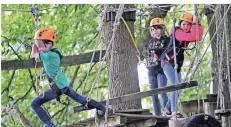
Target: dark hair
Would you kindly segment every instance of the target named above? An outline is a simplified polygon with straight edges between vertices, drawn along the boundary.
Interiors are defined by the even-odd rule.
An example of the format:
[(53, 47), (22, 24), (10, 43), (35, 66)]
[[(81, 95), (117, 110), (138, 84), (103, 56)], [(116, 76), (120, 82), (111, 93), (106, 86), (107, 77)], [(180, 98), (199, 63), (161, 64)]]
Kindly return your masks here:
[[(182, 20), (181, 19), (178, 23), (179, 27), (180, 27), (182, 22), (184, 21)], [(191, 23), (190, 23), (191, 25), (193, 24)], [(186, 20), (186, 22), (187, 22), (187, 21)], [(188, 23), (189, 23), (189, 22), (188, 21)]]
[(181, 26), (181, 24), (183, 21), (184, 20), (180, 20), (178, 23), (178, 26)]
[(155, 28), (159, 29), (157, 28), (162, 29), (163, 29), (163, 25), (154, 25), (150, 27)]
[(50, 41), (52, 44), (53, 47), (53, 41), (47, 40), (42, 40), (44, 44), (48, 44)]

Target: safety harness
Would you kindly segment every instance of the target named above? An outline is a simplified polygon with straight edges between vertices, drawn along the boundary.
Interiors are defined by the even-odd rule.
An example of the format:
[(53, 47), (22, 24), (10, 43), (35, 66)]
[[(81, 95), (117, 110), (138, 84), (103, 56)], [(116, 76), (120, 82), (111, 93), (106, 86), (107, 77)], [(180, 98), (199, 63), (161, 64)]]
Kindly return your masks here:
[[(60, 97), (60, 96), (68, 90), (68, 87), (64, 88), (64, 89), (62, 92), (61, 89), (59, 89), (55, 82), (57, 81), (58, 75), (60, 69), (58, 69), (54, 78), (49, 77), (47, 73), (46, 73), (49, 83), (50, 88), (54, 90), (57, 95), (56, 100), (64, 105), (68, 105), (67, 104), (66, 102), (61, 102)], [(60, 62), (62, 58), (62, 56), (58, 49), (57, 48), (53, 48), (48, 51), (54, 52), (58, 54), (60, 58)], [(61, 64), (60, 65), (61, 67)]]

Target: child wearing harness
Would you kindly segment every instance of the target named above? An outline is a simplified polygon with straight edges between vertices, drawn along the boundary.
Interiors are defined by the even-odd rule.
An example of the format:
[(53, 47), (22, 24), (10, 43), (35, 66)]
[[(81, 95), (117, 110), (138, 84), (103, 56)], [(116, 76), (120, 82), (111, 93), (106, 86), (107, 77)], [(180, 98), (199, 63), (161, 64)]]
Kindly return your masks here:
[(56, 98), (59, 98), (60, 95), (64, 94), (66, 95), (75, 101), (83, 105), (88, 105), (88, 107), (95, 108), (97, 109), (97, 115), (101, 117), (105, 114), (105, 109), (106, 111), (105, 105), (98, 102), (92, 99), (87, 103), (87, 98), (84, 96), (80, 95), (70, 86), (70, 82), (68, 80), (65, 76), (60, 66), (61, 60), (61, 54), (57, 48), (54, 48), (54, 44), (56, 41), (56, 34), (53, 28), (41, 28), (36, 31), (34, 39), (35, 39), (35, 42), (32, 47), (32, 55), (35, 59), (37, 62), (41, 60), (43, 64), (46, 74), (50, 83), (50, 89), (46, 90), (44, 93), (39, 95), (32, 101), (31, 106), (34, 112), (45, 125), (47, 127), (55, 127), (55, 126), (47, 112), (40, 106), (47, 102), (48, 102)]
[[(176, 30), (175, 31), (172, 28), (171, 32), (170, 41), (167, 48), (163, 54), (161, 56), (161, 62), (164, 73), (172, 86), (176, 84), (175, 78), (175, 74), (174, 65), (175, 67), (174, 60), (174, 51), (173, 42), (174, 44), (173, 38), (174, 40), (175, 39), (175, 50), (177, 63), (177, 75), (179, 83), (183, 82), (182, 81), (181, 74), (181, 68), (183, 64), (184, 60), (184, 51), (186, 47), (187, 49), (188, 44), (192, 42), (195, 42), (197, 38), (197, 34), (198, 34), (198, 41), (199, 40), (201, 40), (203, 35), (203, 27), (199, 22), (199, 21), (195, 19), (191, 13), (187, 12), (185, 12), (181, 17), (179, 23), (178, 22), (179, 27), (173, 28)], [(172, 91), (170, 95), (170, 103), (169, 101), (167, 105), (166, 109), (167, 108), (171, 107), (171, 114), (172, 118), (174, 118), (178, 117), (176, 111), (177, 107), (176, 103), (178, 99), (178, 91)], [(197, 33), (196, 34), (197, 28), (196, 22), (198, 22), (198, 33)], [(175, 32), (175, 37), (175, 38), (172, 37), (173, 32)]]
[[(165, 29), (164, 20), (161, 18), (153, 18), (150, 23), (150, 33), (152, 38), (151, 39), (144, 48), (143, 53), (143, 54), (146, 59), (146, 66), (148, 70), (149, 87), (151, 90), (154, 89), (162, 87), (165, 87), (167, 83), (167, 79), (161, 67), (161, 63), (159, 59), (161, 55), (164, 51), (168, 45), (169, 41), (169, 36), (168, 38), (165, 34)], [(153, 95), (152, 98), (153, 103), (153, 107), (155, 115), (160, 116), (161, 114), (160, 101), (159, 103), (158, 95)], [(165, 107), (165, 106), (168, 101), (168, 97), (166, 93), (162, 93), (161, 96), (163, 107)], [(168, 109), (164, 109), (164, 114), (169, 113), (169, 111)]]

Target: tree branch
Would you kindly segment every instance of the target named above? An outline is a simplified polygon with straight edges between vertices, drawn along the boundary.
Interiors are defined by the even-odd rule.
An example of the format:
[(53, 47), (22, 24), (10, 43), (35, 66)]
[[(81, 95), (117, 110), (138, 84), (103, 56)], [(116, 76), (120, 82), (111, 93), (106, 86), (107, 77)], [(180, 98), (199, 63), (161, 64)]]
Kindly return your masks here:
[[(88, 63), (90, 62), (92, 55), (93, 52), (90, 52), (86, 53), (77, 55), (69, 56), (64, 56), (62, 60), (61, 61), (61, 65), (64, 67), (68, 66), (77, 65)], [(1, 62), (2, 66), (2, 70), (20, 69), (33, 68), (34, 68), (35, 63), (34, 59), (31, 59), (27, 60), (16, 60), (8, 61), (2, 60)], [(99, 60), (100, 51), (96, 51), (95, 53), (93, 62), (98, 62)], [(38, 67), (42, 67), (42, 63), (38, 63)], [(102, 54), (103, 57), (105, 53), (105, 52), (103, 49)]]
[[(64, 110), (67, 106), (65, 105), (62, 109), (58, 110), (55, 114), (50, 117), (53, 118)], [(68, 103), (69, 105), (69, 102)]]
[(3, 90), (1, 94), (3, 94), (6, 90), (9, 91), (9, 87), (10, 87), (13, 80), (15, 74), (15, 70), (14, 69), (10, 79), (8, 84), (6, 88)]
[(28, 69), (28, 70), (31, 80), (32, 85), (34, 89), (34, 91), (36, 91), (35, 82), (33, 79), (33, 76), (30, 69)]
[(8, 45), (13, 51), (16, 56), (21, 60), (22, 60), (18, 53), (16, 52), (12, 46), (8, 43)]
[(11, 116), (17, 116), (17, 118), (19, 118), (21, 122), (24, 127), (32, 127), (32, 126), (29, 122), (21, 112), (16, 106), (7, 107), (3, 107), (3, 105), (1, 109), (2, 111), (3, 112), (9, 114)]
[(27, 95), (28, 95), (32, 88), (32, 85), (28, 91), (27, 91), (25, 95), (16, 100), (13, 104), (15, 104), (20, 100), (25, 99)]
[(78, 73), (78, 71), (80, 67), (81, 66), (77, 65), (72, 79), (70, 83), (71, 87), (73, 87), (73, 85), (77, 77)]
[[(80, 88), (87, 77), (87, 72), (86, 72), (84, 77), (82, 81), (81, 81), (79, 85), (76, 89), (76, 91)], [(96, 64), (97, 63), (94, 63), (89, 70), (89, 74), (90, 73), (92, 69)]]

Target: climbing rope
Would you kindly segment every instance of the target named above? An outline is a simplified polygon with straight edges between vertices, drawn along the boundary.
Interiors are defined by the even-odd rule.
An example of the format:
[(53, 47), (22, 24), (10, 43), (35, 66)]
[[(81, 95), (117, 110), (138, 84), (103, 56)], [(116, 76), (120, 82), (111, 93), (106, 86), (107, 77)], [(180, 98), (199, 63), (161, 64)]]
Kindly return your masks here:
[[(101, 35), (100, 36), (100, 45), (99, 43), (100, 50), (99, 63), (101, 61), (102, 57), (102, 43), (104, 42)], [(97, 112), (96, 110), (95, 117), (96, 115), (95, 120), (96, 126), (99, 127), (100, 126), (99, 123), (100, 122), (97, 114)], [(98, 99), (98, 91), (99, 85), (99, 81), (97, 81), (96, 86), (96, 99), (98, 102), (99, 97)], [(100, 34), (101, 34), (101, 33), (100, 32)]]
[[(146, 10), (150, 9), (157, 8), (162, 8), (160, 9), (167, 7), (172, 7), (172, 5), (160, 5), (156, 6), (150, 5), (152, 6), (143, 6), (139, 8), (125, 8), (124, 11), (125, 12), (138, 11), (148, 9)], [(117, 12), (119, 9), (115, 8), (109, 8), (109, 11)], [(163, 11), (167, 11), (169, 10), (165, 10)]]
[[(39, 61), (35, 60), (35, 69), (34, 67), (36, 78), (36, 83), (35, 81), (36, 89), (36, 94), (38, 97), (39, 93), (38, 78), (39, 77), (40, 77), (40, 83), (39, 83), (42, 88), (43, 92), (41, 93), (43, 93), (41, 97), (42, 99), (45, 95), (44, 90), (45, 92), (44, 85), (44, 77), (43, 72), (44, 74), (44, 69), (43, 67), (40, 71), (40, 72), (39, 76), (38, 74), (36, 70), (38, 62)], [(39, 28), (39, 10), (38, 6), (33, 6), (30, 11), (32, 14), (34, 19), (35, 31), (36, 32)]]
[(83, 88), (82, 89), (81, 94), (83, 94), (86, 86), (88, 77), (91, 69), (93, 65), (94, 55), (95, 57), (96, 48), (98, 45), (98, 41), (96, 41), (94, 48), (94, 50), (90, 61), (90, 65), (87, 72), (84, 82)]
[[(108, 45), (106, 50), (105, 55), (102, 60), (100, 58), (99, 64), (99, 68), (95, 79), (92, 86), (91, 85), (91, 89), (86, 99), (87, 101), (86, 105), (84, 106), (87, 107), (88, 107), (88, 103), (90, 102), (90, 97), (92, 93), (93, 89), (93, 88), (98, 81), (99, 79), (102, 68), (103, 62), (101, 61), (105, 61), (106, 57), (107, 59), (109, 54), (109, 50), (110, 48), (112, 43), (114, 42), (115, 34), (117, 30), (120, 23), (120, 20), (119, 20), (121, 17), (124, 9), (124, 5), (123, 4), (119, 6), (119, 9), (116, 15), (114, 25), (113, 23), (113, 28), (112, 32), (113, 31), (111, 39)], [(101, 21), (103, 24), (105, 16), (107, 11), (108, 5), (104, 5), (104, 11), (103, 16)], [(104, 125), (105, 124), (107, 124), (108, 107), (108, 106), (106, 103), (105, 121)], [(101, 32), (102, 23), (101, 26), (100, 25), (99, 29)], [(100, 37), (101, 39), (101, 35), (100, 33)], [(96, 120), (95, 120), (96, 122), (98, 121)], [(107, 101), (109, 101), (108, 99)], [(96, 124), (98, 124), (97, 122)]]
[[(40, 11), (50, 10), (62, 7), (63, 6), (69, 6), (72, 4), (61, 4), (63, 5), (59, 4), (60, 5), (56, 6), (53, 7), (40, 9)], [(12, 9), (1, 9), (1, 11), (5, 11), (16, 12), (31, 12), (31, 8), (30, 10), (26, 10)], [(36, 6), (35, 4), (34, 6)]]
[[(40, 71), (40, 84), (39, 82), (40, 85), (38, 86), (41, 86), (43, 90), (44, 91), (45, 91), (45, 87), (44, 89), (45, 85), (44, 81), (45, 77), (44, 69), (43, 67)], [(45, 96), (45, 92), (43, 92), (43, 94), (41, 98), (43, 98)]]
[[(222, 89), (221, 84), (219, 79), (220, 77), (220, 64), (221, 63), (217, 62), (218, 74), (217, 72), (218, 76), (218, 90), (217, 103), (217, 107), (215, 108), (220, 109), (219, 104), (223, 102), (221, 102), (222, 100), (221, 99), (225, 97), (222, 96), (221, 89)], [(219, 33), (215, 36), (217, 36), (216, 39), (216, 56), (215, 56), (218, 60), (219, 58), (219, 54), (220, 56), (219, 51), (219, 46), (218, 48), (219, 44), (219, 39), (220, 39), (218, 35), (221, 33)], [(218, 26), (217, 26), (219, 21), (218, 20), (220, 13), (218, 12), (217, 16), (216, 14), (215, 26), (216, 30), (218, 30)], [(220, 12), (220, 7), (219, 10)]]
[[(81, 94), (83, 94), (86, 86), (88, 77), (91, 69), (93, 65), (92, 63), (94, 59), (96, 48), (98, 46), (98, 42), (97, 40), (94, 48), (94, 51), (92, 55), (89, 68), (87, 72), (87, 75), (84, 81), (84, 85), (82, 89)], [(101, 25), (100, 23), (97, 29), (99, 33), (100, 36), (101, 34), (102, 26), (103, 26), (105, 18), (106, 18), (106, 13), (108, 9), (108, 5), (103, 6), (105, 7), (103, 14), (101, 20), (102, 18), (101, 23)], [(99, 12), (97, 11), (91, 6), (94, 10), (97, 14)], [(102, 52), (100, 49), (100, 53), (102, 53)], [(101, 39), (101, 36), (98, 37)], [(101, 44), (100, 43), (100, 48), (101, 48)]]
[[(114, 41), (115, 37), (116, 34), (115, 34), (117, 30), (119, 25), (120, 25), (120, 20), (122, 16), (124, 8), (124, 4), (120, 4), (119, 9), (116, 15), (114, 24), (113, 25), (113, 31), (111, 39), (109, 43), (107, 51), (108, 50), (109, 50), (111, 46), (111, 45)], [(109, 100), (110, 96), (109, 95), (109, 91), (108, 93), (108, 99), (106, 101), (106, 107), (105, 120), (104, 125), (106, 124), (108, 127), (107, 115), (108, 117)], [(108, 58), (109, 53), (108, 51), (106, 55), (105, 53), (104, 59), (106, 59), (107, 56)], [(110, 90), (110, 85), (109, 88)]]
[[(90, 101), (90, 97), (93, 90), (93, 88), (96, 83), (97, 81), (98, 83), (98, 79), (101, 72), (102, 66), (102, 61), (106, 60), (105, 59), (101, 60), (103, 59), (98, 60), (100, 61), (100, 64), (98, 72), (92, 86), (91, 85), (91, 89), (86, 99), (87, 103), (85, 105), (86, 108), (88, 108), (88, 104)], [(105, 16), (106, 18), (106, 14), (108, 7), (108, 5), (104, 5), (104, 9), (103, 16), (101, 22), (102, 22), (99, 27), (99, 34), (100, 36), (98, 37), (101, 37), (101, 30), (104, 22)], [(106, 56), (106, 54), (108, 50), (107, 50), (105, 54)]]
[[(208, 24), (208, 28), (204, 35), (204, 37), (202, 41), (201, 42), (200, 44), (199, 42), (199, 46), (200, 48), (205, 40), (206, 35), (208, 34), (209, 30), (212, 25), (212, 23), (215, 18), (215, 14), (217, 13), (218, 7), (216, 7), (215, 11), (214, 9), (214, 14), (209, 25)], [(196, 56), (196, 55), (192, 58), (192, 62), (190, 62), (191, 64), (189, 66), (185, 76), (183, 82), (186, 82), (186, 80), (190, 72), (193, 67)]]
[[(35, 68), (36, 82), (35, 81), (36, 89), (36, 93), (37, 97), (39, 95), (38, 82), (38, 77), (40, 77), (40, 84), (43, 84), (41, 87), (42, 87), (43, 93), (42, 91), (43, 95), (41, 97), (42, 99), (45, 95), (44, 90), (45, 92), (44, 86), (44, 74), (43, 76), (44, 72), (44, 68), (41, 69), (40, 74), (39, 76), (36, 70), (38, 62), (39, 61), (35, 60), (35, 66), (34, 70)], [(38, 6), (33, 6), (30, 11), (32, 14), (34, 19), (35, 29), (35, 33), (39, 28), (39, 10)], [(58, 69), (54, 78), (50, 84), (50, 87), (52, 87), (57, 79), (58, 75), (59, 69)]]
[[(199, 67), (199, 66), (203, 59), (208, 49), (213, 41), (214, 38), (218, 31), (218, 28), (220, 28), (220, 26), (224, 18), (225, 17), (223, 17), (220, 22), (219, 25), (216, 25), (216, 30), (210, 41), (210, 43), (207, 47), (201, 58), (199, 59), (195, 68), (189, 80), (189, 81), (192, 80), (193, 77), (196, 71)], [(219, 7), (217, 7), (217, 9), (216, 9), (212, 19), (211, 20), (210, 24), (209, 25), (208, 30), (207, 30), (202, 42), (200, 43), (203, 43), (210, 27), (212, 23), (214, 18), (215, 18), (215, 15), (217, 11)], [(228, 8), (224, 14), (224, 16), (227, 14), (230, 7), (230, 6), (229, 4)], [(203, 101), (203, 108), (204, 106), (204, 99)], [(218, 92), (218, 96), (221, 96), (219, 94)], [(218, 98), (219, 100), (219, 97)]]
[[(106, 50), (105, 57), (104, 55), (103, 59), (101, 59), (102, 53), (102, 43), (101, 45), (102, 41), (100, 44), (100, 53), (99, 64), (99, 68), (95, 79), (92, 86), (91, 85), (91, 89), (86, 99), (87, 103), (86, 101), (85, 107), (87, 108), (88, 106), (89, 101), (90, 103), (90, 98), (94, 87), (97, 83), (97, 92), (98, 90), (98, 82), (102, 68), (103, 62), (101, 61), (106, 61), (104, 60), (108, 57), (109, 51), (109, 50), (113, 41), (114, 41), (115, 33), (117, 29), (117, 27), (119, 24), (118, 16), (120, 20), (120, 18), (122, 15), (123, 11), (121, 11), (122, 10), (123, 10), (124, 5), (120, 5), (119, 9), (120, 11), (118, 11), (116, 17), (117, 20), (115, 21), (113, 26), (114, 26), (112, 38)], [(101, 19), (101, 23), (98, 28), (99, 34), (99, 38), (101, 42), (102, 40), (102, 27), (104, 22), (105, 16), (106, 18), (106, 13), (109, 7), (108, 5), (104, 5), (104, 10), (103, 15)], [(108, 106), (109, 105), (106, 105), (105, 118), (105, 123), (103, 124), (107, 124), (108, 107)], [(96, 126), (99, 126), (99, 119), (97, 115), (96, 114), (95, 120)]]
[(140, 53), (138, 49), (134, 38), (128, 25), (122, 16), (121, 18), (126, 27), (132, 41), (132, 43), (136, 51), (136, 55), (138, 59), (138, 63), (140, 63), (141, 62)]
[[(194, 19), (196, 22), (196, 39), (194, 47), (189, 49), (190, 48), (185, 48), (185, 50), (191, 50), (195, 48), (196, 47), (195, 55), (194, 56), (192, 61), (190, 65), (191, 67), (189, 67), (189, 69), (188, 73), (192, 67), (194, 64), (195, 60), (198, 60), (199, 58), (198, 59), (200, 51), (200, 46), (198, 45), (199, 41), (199, 37), (198, 33), (199, 35), (198, 23), (199, 21), (198, 8), (196, 4), (194, 6), (195, 14), (194, 12), (195, 17), (194, 18), (196, 19)], [(195, 86), (195, 89), (197, 93), (197, 102), (198, 106), (197, 107), (198, 111), (196, 112), (200, 113), (200, 101), (199, 88), (200, 82), (199, 84), (196, 88)], [(197, 74), (199, 78), (199, 71)]]
[[(224, 77), (225, 75), (224, 67), (227, 62), (228, 61), (224, 61), (223, 63), (224, 55), (227, 53), (225, 52), (224, 51), (226, 43), (224, 43), (225, 41), (225, 36), (228, 36), (227, 34), (225, 35), (225, 30), (223, 30), (222, 34), (221, 32), (217, 34), (217, 41), (222, 40), (221, 42), (216, 45), (219, 45), (217, 52), (218, 57), (217, 55), (218, 60), (219, 58), (221, 59), (217, 61), (218, 67), (218, 94), (217, 109), (219, 109), (218, 106), (220, 103), (220, 108), (223, 109), (225, 109), (226, 108), (225, 103), (225, 96), (226, 96), (224, 92), (225, 90), (224, 91), (225, 87), (223, 86), (227, 84), (224, 84), (224, 79), (227, 77)], [(225, 18), (228, 16), (224, 15), (224, 27), (227, 27), (225, 22), (226, 20)], [(219, 13), (219, 20), (221, 17), (221, 13)], [(218, 39), (219, 37), (223, 39)], [(230, 76), (229, 74), (228, 77)], [(218, 20), (217, 22), (219, 22)], [(219, 35), (220, 33), (220, 37)], [(228, 66), (227, 64), (226, 66)], [(227, 71), (229, 71), (228, 69)], [(226, 58), (227, 60), (227, 57)]]
[[(228, 20), (227, 15), (226, 13), (224, 20), (224, 30), (225, 34), (224, 32), (225, 36), (226, 50), (227, 64), (227, 68), (228, 72), (227, 70), (228, 75), (228, 79), (229, 83), (228, 85), (230, 90), (231, 90), (231, 86), (230, 71), (230, 65), (229, 67), (230, 59), (229, 61), (230, 57), (229, 59), (229, 53), (230, 49), (229, 48), (229, 43), (228, 45), (229, 41), (229, 39), (227, 27)], [(227, 9), (225, 5), (224, 7), (225, 11)], [(231, 99), (231, 94), (230, 97)]]
[(36, 92), (35, 90), (37, 97), (39, 95), (38, 88), (38, 75), (36, 70), (37, 66), (37, 62), (36, 60), (34, 69), (35, 71), (35, 82)]
[(108, 99), (106, 101), (106, 105), (105, 118), (104, 127), (108, 127), (108, 119), (107, 121), (108, 116), (109, 104), (109, 98), (110, 98), (108, 93)]
[[(185, 82), (188, 75), (194, 64), (194, 63), (196, 59), (198, 64), (200, 57), (199, 59), (200, 55), (200, 48), (203, 43), (199, 43), (199, 34), (198, 36), (199, 32), (198, 28), (199, 16), (202, 17), (201, 16), (203, 11), (199, 14), (201, 15), (198, 15), (198, 8), (196, 4), (194, 6), (195, 13), (195, 17), (194, 17), (196, 21), (196, 41), (194, 47), (189, 49), (190, 48), (185, 48), (185, 50), (191, 50), (195, 48), (196, 46), (196, 49), (195, 54), (193, 58), (189, 58), (193, 60), (189, 63), (191, 63), (187, 71), (186, 75), (184, 79), (184, 83)], [(200, 82), (199, 84), (195, 89), (197, 92), (197, 99), (198, 109), (198, 113), (200, 113), (200, 96), (199, 92)], [(204, 104), (203, 91), (202, 93), (203, 105), (203, 110), (204, 108)], [(182, 106), (180, 102), (179, 105), (180, 103), (180, 108), (182, 112)], [(198, 72), (198, 78), (201, 76), (199, 76), (200, 74), (198, 70)], [(178, 100), (179, 102), (181, 101), (179, 100)], [(179, 95), (180, 97), (180, 92)], [(182, 91), (184, 91), (183, 89)]]
[[(33, 6), (35, 7), (32, 7), (30, 12), (32, 13), (34, 19), (35, 31), (35, 32), (39, 29), (38, 26), (39, 22), (38, 18), (39, 8), (37, 6)], [(36, 70), (37, 66), (37, 62), (38, 63), (36, 59), (35, 61), (35, 67), (34, 67), (36, 79), (35, 81), (36, 89), (36, 95), (38, 96), (39, 95), (38, 86), (38, 79), (39, 75), (38, 75)]]
[(38, 28), (39, 21), (39, 17), (38, 12), (39, 14), (39, 8), (36, 6), (35, 6), (31, 8), (31, 12), (33, 16), (35, 25), (35, 29), (36, 31), (40, 28)]
[[(177, 71), (178, 67), (176, 56), (177, 55), (176, 52), (175, 35), (175, 28), (176, 18), (175, 17), (176, 5), (174, 5), (173, 8), (173, 31), (172, 35), (173, 47), (174, 60), (174, 64), (175, 76), (175, 84), (178, 84), (179, 83), (178, 79), (178, 75)], [(177, 109), (178, 105), (177, 107), (177, 101), (175, 102), (176, 106), (176, 114), (178, 111), (178, 107)], [(175, 96), (178, 96), (180, 91), (176, 91), (176, 93), (177, 95)]]
[[(98, 33), (100, 34), (99, 37), (100, 42), (99, 45), (100, 50), (99, 48), (100, 51), (99, 60), (98, 62), (100, 62), (102, 58), (102, 43), (105, 42), (102, 37), (102, 32)], [(95, 82), (96, 86), (96, 98), (98, 101), (98, 92), (99, 84), (99, 80), (98, 80)], [(96, 112), (95, 122), (98, 127), (100, 126), (99, 123), (100, 122), (97, 114), (97, 109)], [(91, 88), (93, 89), (93, 85)], [(100, 65), (99, 66), (100, 68)]]
[[(216, 33), (217, 35), (218, 30), (217, 29), (210, 40), (210, 42), (203, 54), (198, 63), (197, 63), (195, 68), (192, 74), (193, 75), (191, 75), (189, 80), (193, 80), (191, 79), (193, 78), (195, 73), (197, 70), (205, 55), (208, 50), (208, 49), (213, 41), (213, 38), (214, 40)], [(230, 4), (224, 14), (225, 16), (227, 14), (229, 9), (230, 9)], [(218, 29), (222, 23), (222, 22), (224, 19), (224, 17), (223, 17), (220, 22), (218, 26)], [(205, 39), (205, 35), (204, 37), (201, 43), (203, 43)], [(208, 33), (209, 28), (207, 31)]]
[(179, 83), (178, 79), (178, 75), (177, 72), (178, 66), (176, 56), (176, 51), (175, 36), (175, 25), (176, 21), (175, 14), (176, 5), (174, 5), (173, 8), (173, 30), (172, 37), (173, 43), (173, 47), (174, 61), (175, 76), (175, 84), (178, 84)]
[[(199, 32), (198, 25), (199, 20), (198, 15), (198, 8), (196, 4), (194, 6), (195, 10), (195, 14), (196, 26), (196, 40), (195, 44), (196, 48), (196, 52), (195, 55), (196, 57), (193, 58), (196, 58), (197, 56), (197, 61), (199, 62), (198, 59), (199, 61), (200, 53), (200, 46), (197, 45), (198, 42), (199, 44), (199, 34), (198, 36)], [(200, 82), (199, 84), (196, 88), (195, 86), (197, 93), (197, 98), (198, 100), (197, 99), (198, 105), (198, 115), (200, 112), (200, 96), (199, 92)], [(199, 76), (199, 70), (198, 72), (198, 78)], [(203, 92), (201, 93), (203, 94)], [(203, 95), (201, 96), (203, 97)], [(204, 103), (203, 104), (204, 106)]]
[[(104, 60), (108, 57), (109, 53), (109, 50), (111, 46), (111, 45), (114, 41), (115, 35), (115, 31), (116, 33), (119, 24), (120, 24), (119, 20), (121, 17), (123, 12), (124, 5), (120, 5), (119, 10), (116, 15), (116, 19), (113, 25), (113, 33), (110, 41), (105, 53), (105, 55), (102, 60), (101, 60), (99, 64), (100, 64), (98, 71), (98, 72), (92, 86), (90, 91), (87, 97), (88, 99), (87, 99), (89, 103), (89, 96), (90, 97), (94, 86), (98, 80), (101, 72), (103, 63), (102, 61), (106, 61)], [(108, 4), (106, 7), (107, 9)], [(119, 16), (119, 19), (118, 18)]]
[[(218, 98), (219, 98), (217, 102), (218, 102), (217, 105), (217, 109), (219, 109), (218, 105), (220, 104), (220, 108), (223, 109), (225, 109), (225, 102), (224, 98), (225, 98), (223, 93), (221, 92), (224, 91), (223, 82), (223, 56), (224, 44), (220, 42), (219, 44), (219, 41), (222, 40), (223, 43), (224, 41), (224, 30), (222, 34), (220, 31), (217, 35), (217, 59), (221, 58), (220, 59), (220, 60), (217, 61), (218, 67)], [(221, 14), (219, 10), (219, 14), (217, 19), (216, 17), (217, 21), (216, 19), (216, 27), (218, 23), (218, 21), (219, 23), (218, 18), (220, 19), (221, 18)], [(217, 26), (216, 29), (218, 30)], [(222, 39), (220, 39), (221, 37)]]
[[(96, 77), (94, 81), (90, 91), (87, 97), (87, 103), (89, 102), (89, 98), (91, 95), (93, 88), (93, 87), (95, 84), (99, 79), (100, 74), (102, 69), (103, 62), (101, 61), (106, 61), (104, 60), (108, 57), (109, 53), (109, 50), (111, 46), (112, 43), (114, 42), (115, 34), (117, 30), (120, 23), (120, 19), (122, 15), (124, 8), (124, 4), (120, 4), (119, 9), (116, 15), (114, 25), (113, 23), (113, 28), (112, 32), (113, 31), (111, 39), (106, 50), (105, 57), (104, 55), (103, 60), (100, 61), (100, 64), (98, 72)], [(105, 121), (106, 125), (107, 124), (108, 106), (107, 104), (106, 106)], [(108, 6), (107, 4), (105, 8), (109, 7)], [(108, 99), (107, 101), (109, 101)], [(106, 11), (105, 12), (106, 14)]]

